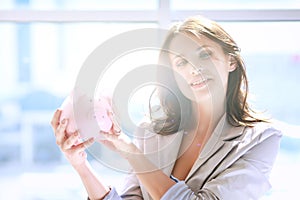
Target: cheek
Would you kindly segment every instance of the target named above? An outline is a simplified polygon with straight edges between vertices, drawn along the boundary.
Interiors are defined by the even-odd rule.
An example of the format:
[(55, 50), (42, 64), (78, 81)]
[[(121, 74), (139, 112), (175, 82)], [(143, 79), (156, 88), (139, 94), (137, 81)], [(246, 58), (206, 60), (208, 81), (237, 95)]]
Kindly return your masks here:
[(216, 63), (215, 66), (216, 66), (215, 69), (215, 76), (216, 76), (215, 78), (219, 81), (217, 81), (224, 89), (227, 88), (228, 79), (229, 73), (227, 66), (222, 63)]
[(186, 68), (187, 70), (187, 66), (181, 67), (174, 67), (173, 65), (172, 69), (175, 77), (176, 74), (178, 76), (179, 75), (184, 78), (186, 79), (187, 77), (187, 72)]
[(183, 72), (179, 71), (181, 72), (177, 71), (173, 71), (173, 75), (176, 83), (178, 87), (182, 90), (185, 88), (187, 88), (188, 84), (186, 75)]
[(186, 87), (188, 84), (189, 80), (189, 76), (187, 70), (183, 68), (181, 69), (179, 69), (173, 68), (173, 76), (175, 80), (175, 81), (180, 88)]
[(223, 71), (219, 72), (222, 84), (222, 85), (224, 89), (227, 88), (228, 80), (228, 75), (229, 75), (228, 71)]
[(187, 80), (187, 76), (186, 78), (183, 73), (179, 73), (175, 71), (173, 73), (176, 84), (176, 85), (182, 94), (187, 98), (194, 101), (196, 100), (196, 96), (189, 84)]

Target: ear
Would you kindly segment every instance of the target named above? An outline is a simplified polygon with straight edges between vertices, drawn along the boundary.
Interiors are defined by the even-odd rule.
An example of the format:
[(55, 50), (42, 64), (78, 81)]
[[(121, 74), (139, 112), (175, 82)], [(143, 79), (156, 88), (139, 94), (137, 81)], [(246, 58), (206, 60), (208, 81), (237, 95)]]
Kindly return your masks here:
[(237, 67), (237, 62), (236, 58), (232, 55), (229, 55), (229, 66), (228, 70), (229, 72), (233, 72)]

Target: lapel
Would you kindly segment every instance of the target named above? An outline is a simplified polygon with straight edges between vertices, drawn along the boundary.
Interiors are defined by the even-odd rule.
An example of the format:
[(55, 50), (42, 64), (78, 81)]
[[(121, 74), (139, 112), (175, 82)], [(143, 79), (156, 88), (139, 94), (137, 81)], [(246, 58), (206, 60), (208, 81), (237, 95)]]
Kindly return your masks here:
[[(199, 168), (204, 164), (211, 158), (213, 157), (212, 164), (217, 164), (240, 142), (239, 140), (234, 140), (243, 134), (244, 127), (234, 127), (227, 122), (226, 117), (226, 113), (221, 119), (217, 126), (216, 127), (213, 133), (205, 145), (198, 158), (194, 164), (187, 177), (186, 176), (186, 181), (188, 181)], [(207, 175), (212, 172), (210, 170), (206, 170), (202, 173), (207, 173)], [(209, 167), (212, 171), (215, 166), (213, 165)], [(204, 174), (200, 174), (204, 176), (203, 177), (203, 178), (208, 177)]]
[[(162, 151), (159, 157), (161, 161), (161, 163), (163, 163), (163, 165), (161, 165), (161, 167), (164, 173), (169, 176), (171, 175), (173, 168), (178, 157), (182, 140), (184, 132), (185, 131), (181, 131), (173, 135), (175, 136), (170, 136), (173, 138), (167, 138), (173, 140), (172, 144), (171, 144)], [(164, 135), (163, 137), (165, 137)]]
[[(175, 134), (164, 136), (156, 134), (154, 134), (146, 130), (141, 140), (138, 141), (139, 145), (138, 146), (142, 148), (145, 156), (158, 168), (162, 170), (166, 175), (170, 176), (179, 152), (181, 141), (182, 141), (183, 131), (180, 131)], [(140, 187), (143, 194), (143, 198), (146, 200), (152, 200), (152, 198), (151, 197), (142, 184), (140, 184)]]
[(158, 168), (162, 170), (163, 170), (163, 172), (169, 176), (171, 173), (178, 156), (183, 135), (183, 131), (182, 131), (177, 132), (177, 133), (165, 136), (148, 132), (146, 134), (146, 140), (144, 140), (143, 148), (145, 156)]

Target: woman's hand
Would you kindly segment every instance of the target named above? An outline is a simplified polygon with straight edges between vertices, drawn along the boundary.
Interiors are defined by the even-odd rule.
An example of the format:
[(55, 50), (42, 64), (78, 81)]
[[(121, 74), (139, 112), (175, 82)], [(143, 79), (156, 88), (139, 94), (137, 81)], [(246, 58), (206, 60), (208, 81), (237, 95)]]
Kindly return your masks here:
[(121, 132), (115, 132), (113, 128), (107, 133), (105, 132), (101, 132), (101, 133), (104, 137), (105, 138), (98, 141), (110, 149), (114, 151), (119, 153), (123, 158), (128, 159), (129, 156), (132, 156), (140, 154), (140, 153), (139, 149), (135, 146), (131, 139), (124, 133), (120, 131)]
[(78, 132), (79, 131), (77, 131), (73, 133), (68, 133), (66, 132), (66, 128), (68, 123), (68, 119), (63, 119), (62, 123), (59, 123), (62, 110), (57, 110), (54, 114), (51, 123), (55, 136), (57, 145), (64, 154), (67, 159), (70, 163), (75, 169), (83, 164), (85, 164), (87, 156), (85, 149), (91, 145), (94, 141), (94, 139), (92, 138), (88, 140), (83, 142), (79, 142), (80, 140), (80, 136)]
[(115, 115), (112, 108), (113, 106), (113, 101), (111, 97), (109, 96), (103, 96), (104, 100), (105, 98), (108, 104), (109, 104), (109, 108), (107, 111), (109, 117), (112, 122), (112, 126), (109, 132), (100, 131), (100, 134), (104, 137), (102, 137), (96, 140), (100, 143), (112, 150), (119, 153), (122, 157), (126, 158), (131, 155), (133, 155), (139, 152), (138, 148), (134, 145), (131, 139), (124, 133), (122, 131), (115, 117)]
[(109, 116), (113, 123), (112, 127), (109, 132), (105, 132), (101, 131), (100, 134), (104, 136), (99, 140), (97, 141), (99, 142), (107, 147), (112, 150), (119, 153), (122, 157), (126, 159), (130, 156), (138, 154), (140, 154), (139, 150), (128, 136), (124, 133), (122, 131), (119, 127), (120, 127), (118, 123), (116, 121), (114, 117), (112, 112), (109, 112)]

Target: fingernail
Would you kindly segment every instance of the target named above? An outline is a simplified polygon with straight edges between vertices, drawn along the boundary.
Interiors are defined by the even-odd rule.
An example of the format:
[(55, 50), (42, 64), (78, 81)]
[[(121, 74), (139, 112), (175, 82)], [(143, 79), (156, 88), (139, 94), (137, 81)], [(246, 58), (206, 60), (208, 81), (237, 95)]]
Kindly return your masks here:
[(63, 119), (62, 122), (63, 125), (66, 125), (67, 121), (67, 119)]
[(89, 143), (93, 143), (94, 141), (94, 137), (93, 137), (89, 139)]

